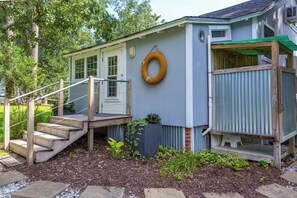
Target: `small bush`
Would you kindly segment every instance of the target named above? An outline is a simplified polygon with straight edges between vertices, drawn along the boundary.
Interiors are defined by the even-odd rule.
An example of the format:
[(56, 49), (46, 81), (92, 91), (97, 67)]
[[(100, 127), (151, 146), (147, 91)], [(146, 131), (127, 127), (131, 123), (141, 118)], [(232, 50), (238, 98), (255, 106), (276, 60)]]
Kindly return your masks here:
[(157, 114), (151, 113), (147, 115), (145, 119), (148, 123), (149, 124), (160, 124), (161, 123), (161, 119), (159, 115)]
[(156, 156), (158, 161), (163, 166), (160, 172), (161, 176), (170, 175), (174, 178), (179, 181), (185, 177), (190, 177), (196, 169), (198, 167), (206, 165), (217, 166), (225, 166), (237, 171), (241, 170), (245, 167), (249, 167), (249, 163), (246, 160), (234, 155), (229, 154), (225, 156), (219, 155), (206, 150), (200, 153), (184, 152), (172, 151), (171, 149), (160, 147), (158, 152)]

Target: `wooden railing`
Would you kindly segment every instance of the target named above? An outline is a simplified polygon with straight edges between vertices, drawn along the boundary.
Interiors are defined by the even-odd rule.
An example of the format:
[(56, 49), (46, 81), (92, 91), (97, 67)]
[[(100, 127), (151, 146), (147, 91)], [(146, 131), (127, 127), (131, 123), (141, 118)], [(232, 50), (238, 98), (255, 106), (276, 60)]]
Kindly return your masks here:
[[(9, 151), (10, 133), (10, 106), (11, 102), (15, 101), (22, 98), (28, 97), (27, 102), (27, 112), (28, 110), (27, 119), (27, 161), (28, 165), (32, 165), (34, 162), (34, 118), (35, 118), (34, 114), (35, 102), (37, 102), (57, 94), (58, 96), (58, 103), (57, 107), (58, 111), (58, 116), (63, 116), (64, 96), (64, 91), (77, 86), (84, 83), (88, 83), (88, 121), (94, 120), (95, 110), (95, 106), (99, 105), (98, 101), (94, 102), (95, 96), (97, 101), (99, 97), (99, 86), (96, 87), (96, 97), (94, 89), (95, 87), (95, 82), (111, 81), (115, 82), (126, 83), (127, 87), (126, 100), (126, 114), (130, 115), (131, 111), (130, 108), (131, 86), (130, 81), (120, 80), (114, 80), (95, 78), (91, 75), (89, 78), (75, 83), (68, 86), (64, 88), (64, 81), (60, 79), (60, 81), (35, 90), (12, 99), (5, 98), (4, 111), (4, 149)], [(59, 86), (58, 90), (52, 92), (47, 94), (40, 97), (35, 98), (34, 95), (37, 92), (58, 84)], [(93, 141), (89, 141), (94, 138), (94, 130), (90, 127), (88, 133), (88, 138), (89, 142), (88, 147), (89, 150), (93, 150)]]

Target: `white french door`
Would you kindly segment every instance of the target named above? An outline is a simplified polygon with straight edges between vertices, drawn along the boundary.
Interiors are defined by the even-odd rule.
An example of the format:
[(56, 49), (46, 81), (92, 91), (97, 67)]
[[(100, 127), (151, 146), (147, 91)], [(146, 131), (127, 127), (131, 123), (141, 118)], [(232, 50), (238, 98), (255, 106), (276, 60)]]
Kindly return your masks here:
[(103, 77), (104, 78), (112, 81), (104, 82), (101, 86), (102, 91), (101, 98), (101, 113), (122, 114), (126, 114), (126, 83), (114, 82), (117, 80), (126, 80), (125, 65), (125, 54), (124, 47), (120, 49), (116, 49), (107, 51), (103, 51), (102, 56), (103, 56), (102, 63), (103, 69), (102, 67)]

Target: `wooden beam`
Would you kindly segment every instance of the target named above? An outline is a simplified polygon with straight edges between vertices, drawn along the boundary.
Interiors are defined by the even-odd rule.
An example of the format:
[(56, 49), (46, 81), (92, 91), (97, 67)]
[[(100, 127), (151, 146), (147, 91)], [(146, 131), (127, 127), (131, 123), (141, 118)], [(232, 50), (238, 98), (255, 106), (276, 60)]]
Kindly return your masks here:
[(275, 41), (273, 43), (272, 41), (271, 50), (272, 60), (272, 64), (276, 66), (279, 66), (279, 43)]
[(222, 44), (212, 44), (211, 49), (227, 49), (244, 48), (256, 48), (271, 47), (272, 43), (270, 42), (264, 42), (262, 43), (252, 43), (232, 44), (228, 45)]
[(95, 113), (98, 114), (99, 114), (99, 107), (100, 101), (99, 103), (100, 97), (100, 82), (98, 82), (100, 81), (96, 82), (96, 90), (95, 105)]
[(288, 68), (293, 69), (295, 69), (294, 64), (293, 55), (292, 54), (288, 54), (287, 57), (288, 64)]
[[(63, 116), (63, 111), (64, 95), (64, 91), (60, 91), (62, 92), (59, 92), (58, 97), (58, 116)], [(63, 89), (64, 87), (64, 83), (63, 79), (60, 79), (59, 84), (59, 89)]]
[(10, 134), (10, 102), (8, 98), (5, 98), (4, 105), (4, 150), (7, 151), (9, 150)]
[(251, 66), (242, 67), (234, 68), (225, 69), (215, 70), (213, 72), (214, 75), (219, 74), (235, 73), (242, 72), (258, 71), (261, 70), (269, 70), (273, 68), (274, 67), (270, 64), (266, 64), (268, 65)]
[[(88, 122), (89, 122), (94, 120), (94, 77), (92, 76), (89, 77), (88, 88)], [(93, 151), (94, 145), (94, 129), (89, 127), (88, 130), (88, 149), (89, 151)]]
[(109, 126), (113, 126), (117, 125), (126, 124), (132, 121), (132, 117), (130, 115), (129, 117), (115, 118), (108, 119), (104, 120), (92, 121), (89, 123), (90, 128), (97, 128)]
[(28, 166), (30, 166), (34, 164), (34, 98), (35, 97), (31, 96), (28, 99), (28, 104), (27, 109), (28, 107), (27, 124), (27, 162)]

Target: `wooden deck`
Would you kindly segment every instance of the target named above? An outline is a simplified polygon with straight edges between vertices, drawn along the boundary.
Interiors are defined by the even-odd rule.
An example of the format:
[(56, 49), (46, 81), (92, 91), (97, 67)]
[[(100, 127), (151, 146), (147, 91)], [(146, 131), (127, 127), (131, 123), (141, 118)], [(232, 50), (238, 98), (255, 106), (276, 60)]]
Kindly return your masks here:
[[(237, 155), (245, 159), (255, 161), (265, 161), (269, 163), (270, 163), (274, 160), (273, 153), (273, 146), (264, 145), (256, 144), (245, 144), (242, 146), (238, 146), (237, 148), (233, 148), (228, 146), (216, 146), (212, 148), (212, 151), (216, 153), (224, 155), (225, 154), (229, 153)], [(288, 148), (284, 146), (282, 146), (281, 150), (282, 154), (282, 158), (286, 156), (287, 154)]]
[(78, 114), (74, 115), (70, 115), (56, 116), (54, 117), (59, 118), (67, 120), (80, 121), (85, 122), (89, 122), (89, 128), (97, 128), (111, 126), (125, 124), (129, 123), (132, 119), (132, 116), (128, 115), (112, 114), (95, 114), (93, 119), (90, 121), (88, 121), (88, 115), (86, 114)]

